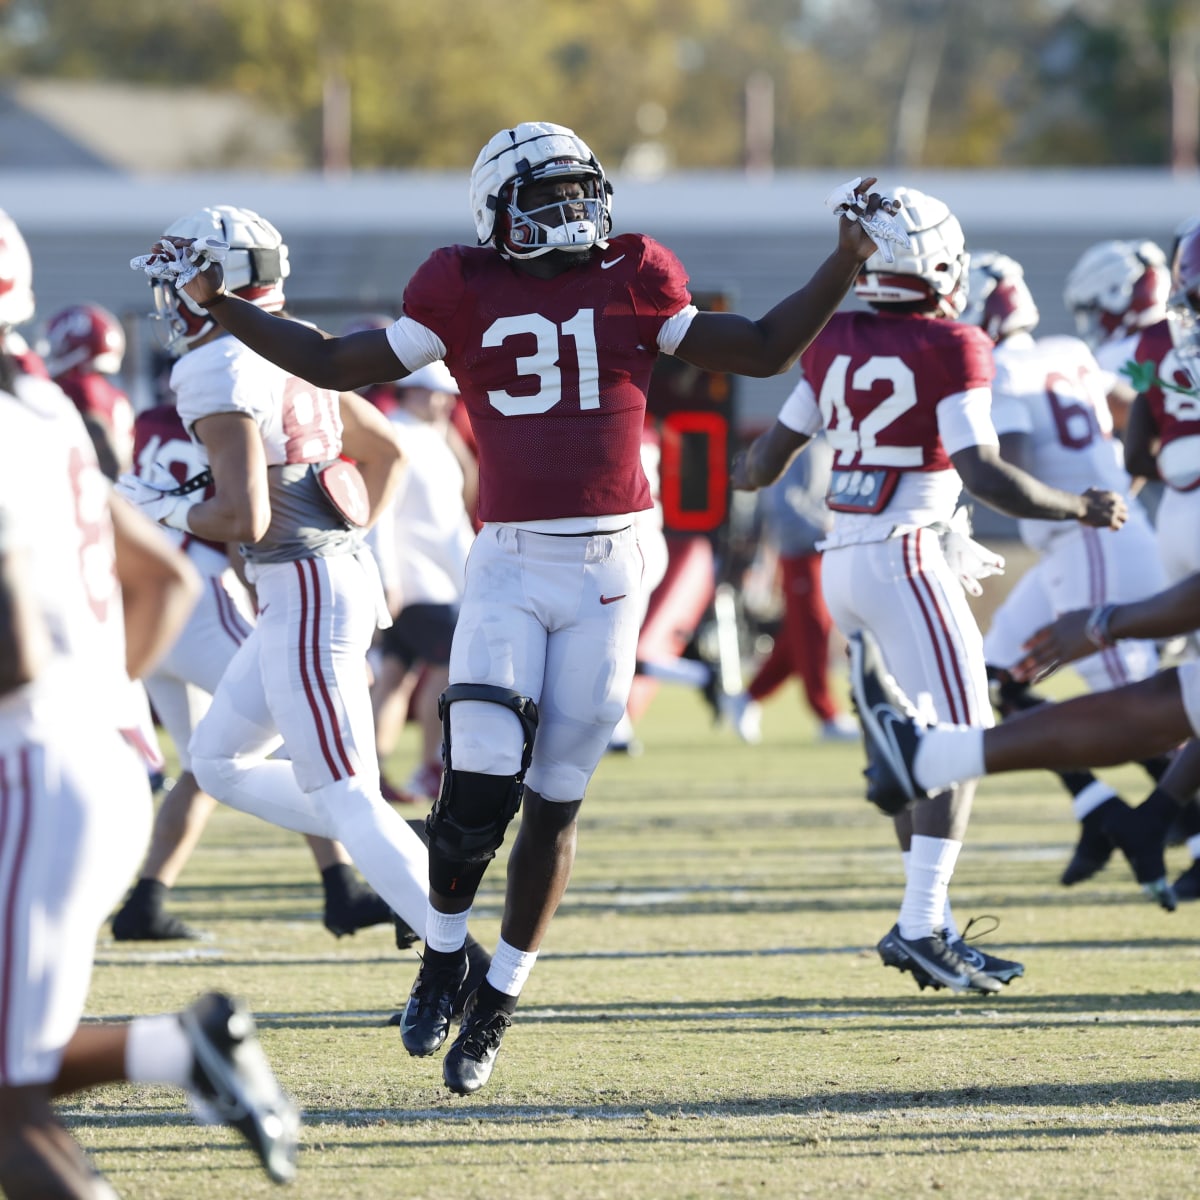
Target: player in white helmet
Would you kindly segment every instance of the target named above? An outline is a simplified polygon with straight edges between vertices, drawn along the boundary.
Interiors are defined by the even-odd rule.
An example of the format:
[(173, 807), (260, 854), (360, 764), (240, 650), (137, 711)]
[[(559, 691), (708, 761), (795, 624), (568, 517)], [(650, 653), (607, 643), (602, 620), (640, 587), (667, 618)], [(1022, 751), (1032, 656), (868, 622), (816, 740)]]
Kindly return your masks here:
[(501, 937), (486, 979), (469, 1002), (461, 1029), (443, 1062), (443, 1079), (455, 1092), (474, 1092), (485, 1084), (572, 868), (578, 808), (625, 704), (635, 666), (643, 570), (634, 516), (652, 503), (639, 455), (650, 374), (659, 353), (675, 354), (701, 368), (767, 376), (786, 369), (833, 312), (875, 244), (862, 222), (878, 227), (882, 199), (865, 180), (848, 189), (836, 249), (806, 284), (757, 320), (696, 309), (677, 256), (649, 236), (612, 233), (611, 187), (595, 154), (571, 129), (545, 122), (527, 122), (499, 131), (481, 150), (471, 174), (469, 196), (479, 247), (449, 246), (433, 251), (407, 284), (402, 317), (390, 327), (336, 338), (277, 319), (228, 295), (219, 266), (208, 267), (183, 285), (194, 302), (265, 356), (321, 386), (344, 388), (397, 378), (443, 358), (461, 389), (479, 450), (481, 529), (472, 551), (443, 701), (446, 768), (430, 820), (430, 898), (425, 959), (402, 1020), (404, 1044), (415, 1055), (433, 1054), (448, 1038), (452, 1000), (467, 970), (464, 943), (467, 918), (481, 880), (519, 806), (524, 813), (510, 856)]
[[(835, 453), (828, 499), (835, 520), (823, 547), (822, 585), (830, 613), (847, 638), (869, 629), (880, 642), (890, 668), (912, 693), (924, 695), (939, 718), (981, 728), (992, 724), (982, 639), (963, 591), (981, 592), (978, 579), (1002, 569), (1003, 561), (975, 543), (956, 521), (961, 491), (1015, 517), (1105, 529), (1122, 525), (1127, 507), (1113, 491), (1083, 486), (1067, 490), (1047, 485), (1002, 459), (991, 416), (992, 342), (981, 330), (956, 321), (966, 305), (969, 261), (961, 225), (943, 201), (906, 186), (895, 193), (911, 246), (867, 259), (854, 290), (873, 310), (837, 313), (800, 359), (802, 376), (771, 427), (734, 463), (733, 486), (752, 490), (777, 480), (793, 457), (823, 428)], [(949, 886), (967, 829), (976, 781), (964, 776), (916, 811), (892, 807), (907, 880), (896, 923), (877, 945), (884, 964), (912, 972), (919, 985), (994, 993), (1023, 971), (1023, 966), (968, 947), (950, 909)]]
[[(419, 937), (425, 928), (428, 859), (423, 842), (382, 798), (365, 660), (376, 627), (389, 622), (376, 564), (362, 538), (391, 498), (404, 460), (386, 419), (362, 397), (306, 383), (227, 335), (209, 312), (171, 282), (151, 275), (153, 292), (168, 346), (179, 357), (170, 375), (178, 413), (207, 469), (181, 484), (165, 464), (141, 466), (138, 475), (123, 476), (118, 485), (160, 523), (214, 543), (238, 543), (246, 580), (255, 590), (259, 617), (225, 670), (188, 746), (192, 773), (203, 790), (225, 803), (300, 833), (341, 842), (371, 886)], [(169, 226), (164, 239), (215, 241), (223, 247), (226, 286), (257, 313), (281, 312), (289, 266), (287, 247), (275, 226), (252, 210), (225, 205), (200, 209)], [(270, 757), (282, 744), (287, 760)]]
[[(972, 256), (967, 307), (961, 320), (984, 329), (995, 344), (991, 410), (1003, 457), (1047, 484), (1073, 491), (1097, 486), (1124, 495), (1130, 517), (1115, 535), (1073, 523), (1022, 520), (1017, 528), (1023, 541), (1038, 554), (1038, 560), (995, 613), (983, 645), (997, 707), (1006, 718), (1043, 702), (1027, 684), (1011, 676), (1029, 636), (1060, 613), (1100, 604), (1135, 600), (1159, 590), (1165, 583), (1148, 517), (1131, 492), (1131, 482), (1122, 465), (1106, 391), (1106, 377), (1089, 348), (1077, 337), (1033, 337), (1040, 315), (1019, 262), (989, 250)], [(1062, 773), (1081, 827), (1079, 843), (1061, 878), (1065, 885), (1079, 884), (1103, 868), (1118, 843), (1129, 855), (1135, 874), (1158, 871), (1154, 854), (1142, 857), (1131, 811), (1109, 785), (1083, 769)], [(1151, 640), (1132, 640), (1087, 656), (1075, 668), (1091, 690), (1102, 690), (1145, 678), (1158, 668), (1157, 648)], [(1144, 764), (1155, 780), (1166, 770), (1167, 760), (1159, 755)]]
[[(0, 954), (5, 976), (0, 995), (0, 1190), (11, 1200), (92, 1199), (113, 1194), (54, 1111), (56, 1097), (118, 1080), (170, 1084), (189, 1091), (198, 1111), (241, 1130), (275, 1180), (294, 1175), (298, 1114), (273, 1077), (244, 1006), (219, 992), (206, 995), (179, 1013), (80, 1026), (99, 926), (137, 863), (150, 822), (150, 793), (130, 722), (131, 679), (153, 664), (182, 624), (199, 588), (192, 570), (147, 521), (110, 493), (82, 419), (64, 393), (49, 380), (29, 374), (16, 356), (0, 348), (0, 812)], [(0, 211), (0, 336), (32, 314), (31, 267), (16, 224)]]

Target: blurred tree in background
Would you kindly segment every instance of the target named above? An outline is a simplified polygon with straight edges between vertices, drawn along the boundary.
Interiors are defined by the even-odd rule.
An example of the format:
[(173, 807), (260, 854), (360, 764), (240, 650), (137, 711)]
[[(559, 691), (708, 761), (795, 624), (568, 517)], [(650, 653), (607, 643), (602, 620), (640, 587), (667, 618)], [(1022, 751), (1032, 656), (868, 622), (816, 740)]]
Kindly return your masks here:
[(0, 0), (0, 81), (29, 77), (176, 84), (235, 91), (290, 119), (313, 166), (461, 168), (495, 129), (525, 119), (550, 119), (576, 127), (612, 169), (848, 166), (871, 160), (895, 166), (1195, 165), (1200, 0), (1009, 0), (995, 5), (968, 0), (495, 0), (40, 0)]

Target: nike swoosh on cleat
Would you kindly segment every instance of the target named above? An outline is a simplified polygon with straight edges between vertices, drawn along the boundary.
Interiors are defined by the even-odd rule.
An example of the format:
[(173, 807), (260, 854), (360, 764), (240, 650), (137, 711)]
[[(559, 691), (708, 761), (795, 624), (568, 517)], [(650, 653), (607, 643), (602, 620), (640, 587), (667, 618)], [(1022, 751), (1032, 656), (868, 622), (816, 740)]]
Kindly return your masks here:
[(614, 596), (607, 596), (601, 595), (599, 599), (601, 605), (607, 605), (625, 598), (627, 594), (622, 594)]
[(607, 269), (622, 261), (626, 257), (624, 254), (613, 260), (605, 260), (600, 262), (601, 269)]

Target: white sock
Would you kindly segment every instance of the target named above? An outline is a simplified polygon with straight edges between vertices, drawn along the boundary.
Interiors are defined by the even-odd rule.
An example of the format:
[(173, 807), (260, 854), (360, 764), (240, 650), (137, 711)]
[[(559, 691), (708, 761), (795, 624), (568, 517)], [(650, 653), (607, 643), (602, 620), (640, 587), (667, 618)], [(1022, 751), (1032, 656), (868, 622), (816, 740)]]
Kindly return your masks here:
[(983, 729), (965, 726), (938, 726), (927, 727), (920, 740), (914, 763), (914, 774), (919, 785), (930, 792), (938, 792), (955, 784), (980, 777), (984, 774)]
[(906, 938), (928, 937), (942, 925), (947, 901), (948, 888), (962, 843), (954, 840), (914, 835), (911, 844), (911, 857), (908, 865), (907, 882), (899, 916), (900, 934)]
[(194, 1061), (192, 1048), (177, 1015), (173, 1014), (135, 1017), (129, 1024), (125, 1054), (125, 1072), (129, 1082), (167, 1084), (183, 1087), (190, 1086)]
[(1116, 792), (1107, 784), (1100, 780), (1095, 780), (1076, 795), (1072, 797), (1072, 811), (1077, 820), (1082, 821), (1086, 816), (1108, 800), (1115, 796)]
[(520, 951), (501, 938), (493, 955), (487, 975), (487, 982), (498, 991), (510, 996), (519, 996), (532, 969), (539, 951)]
[(453, 952), (465, 946), (470, 909), (456, 914), (441, 913), (430, 904), (427, 908), (426, 917), (425, 943), (427, 948), (441, 952)]

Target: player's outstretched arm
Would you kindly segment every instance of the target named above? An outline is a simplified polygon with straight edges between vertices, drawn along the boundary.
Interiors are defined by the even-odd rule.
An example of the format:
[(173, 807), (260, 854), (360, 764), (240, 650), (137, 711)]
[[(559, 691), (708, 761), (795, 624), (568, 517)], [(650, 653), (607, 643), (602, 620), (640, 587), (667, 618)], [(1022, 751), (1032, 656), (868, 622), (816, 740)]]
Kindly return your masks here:
[(995, 445), (977, 445), (963, 448), (950, 456), (964, 486), (972, 496), (1000, 512), (1013, 517), (1054, 520), (1074, 519), (1095, 527), (1119, 529), (1128, 517), (1128, 509), (1123, 498), (1115, 493), (1091, 489), (1082, 494), (1071, 493), (1045, 484), (1002, 458)]
[(1033, 679), (1046, 675), (1060, 665), (1086, 657), (1122, 639), (1161, 640), (1189, 633), (1200, 627), (1200, 573), (1196, 573), (1154, 595), (1126, 604), (1110, 604), (1066, 613), (1036, 632), (1025, 645), (1025, 656), (1012, 670), (1019, 679)]
[(731, 486), (738, 490), (752, 491), (770, 485), (780, 478), (796, 455), (808, 444), (811, 438), (790, 428), (777, 420), (768, 430), (756, 437), (746, 449), (735, 457), (731, 470)]
[[(733, 313), (698, 313), (675, 353), (679, 358), (707, 370), (731, 372), (753, 377), (766, 377), (779, 374), (791, 367), (833, 315), (852, 286), (863, 263), (876, 251), (876, 245), (859, 220), (844, 214), (839, 219), (838, 245), (803, 287), (787, 297), (757, 321)], [(871, 219), (882, 210), (893, 213), (892, 201), (870, 190), (876, 179), (870, 176), (855, 187), (863, 217)]]
[[(217, 261), (200, 270), (183, 288), (195, 302), (205, 308), (224, 329), (265, 358), (297, 376), (322, 387), (345, 392), (373, 383), (386, 382), (403, 377), (409, 370), (397, 359), (383, 330), (373, 329), (336, 338), (310, 325), (273, 315), (225, 290), (223, 269)], [(188, 246), (193, 239), (169, 238), (178, 246)]]

